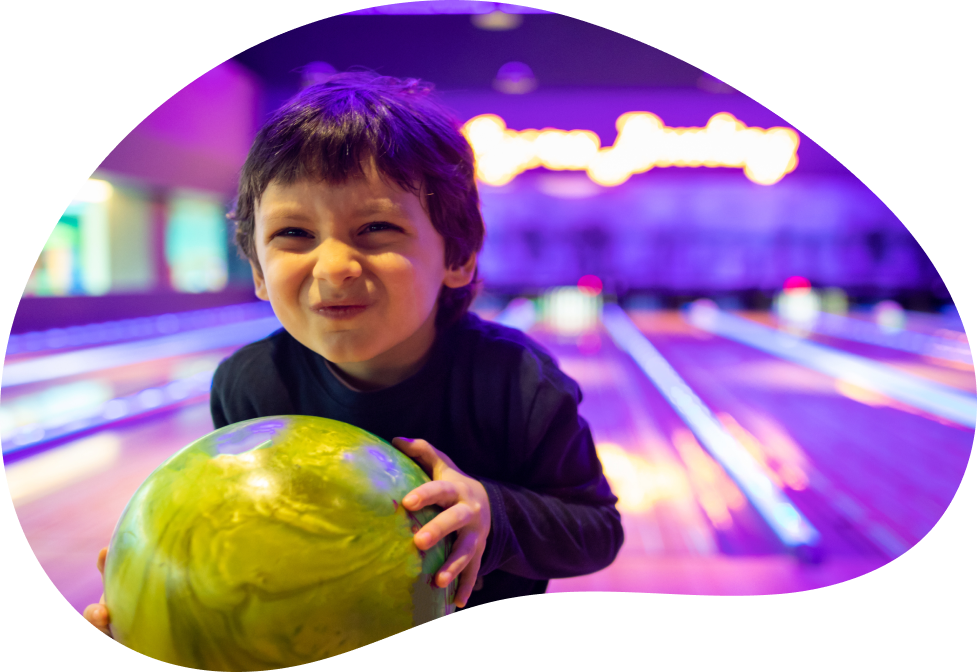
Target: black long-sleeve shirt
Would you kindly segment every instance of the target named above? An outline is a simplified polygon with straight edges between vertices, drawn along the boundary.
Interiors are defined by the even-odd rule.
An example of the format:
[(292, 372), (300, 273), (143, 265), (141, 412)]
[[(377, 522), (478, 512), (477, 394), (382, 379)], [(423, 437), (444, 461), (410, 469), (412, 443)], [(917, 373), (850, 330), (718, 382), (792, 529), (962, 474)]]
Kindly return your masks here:
[(398, 436), (424, 439), (449, 456), (462, 471), (484, 484), (490, 501), (491, 527), (480, 570), (484, 585), (470, 597), (469, 606), (510, 597), (545, 592), (548, 579), (587, 574), (609, 565), (623, 543), (623, 533), (613, 495), (602, 473), (588, 425), (576, 412), (582, 396), (578, 384), (561, 372), (547, 351), (520, 332), (483, 320), (470, 313), (438, 334), (429, 358), (420, 371), (406, 380), (382, 390), (363, 392), (348, 388), (331, 372), (323, 358), (296, 341), (284, 329), (243, 348), (222, 363), (215, 373), (211, 397), (211, 408), (215, 427), (269, 415), (312, 415), (351, 423), (389, 441)]

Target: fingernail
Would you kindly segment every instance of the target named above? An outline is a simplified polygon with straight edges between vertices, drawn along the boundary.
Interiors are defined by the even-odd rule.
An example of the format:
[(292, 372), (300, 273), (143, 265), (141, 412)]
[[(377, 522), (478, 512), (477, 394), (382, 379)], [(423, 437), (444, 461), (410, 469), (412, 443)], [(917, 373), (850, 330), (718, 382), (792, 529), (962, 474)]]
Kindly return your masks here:
[(417, 504), (418, 498), (414, 495), (409, 495), (404, 498), (403, 502), (406, 507), (412, 507)]
[(451, 580), (451, 575), (446, 572), (442, 572), (438, 577), (438, 582), (443, 586), (441, 587), (446, 587), (450, 584)]
[(414, 439), (404, 437), (400, 437), (402, 441), (404, 441), (408, 443), (413, 443), (414, 441)]
[(426, 547), (431, 543), (432, 539), (432, 534), (424, 532), (417, 535), (416, 540), (416, 545)]

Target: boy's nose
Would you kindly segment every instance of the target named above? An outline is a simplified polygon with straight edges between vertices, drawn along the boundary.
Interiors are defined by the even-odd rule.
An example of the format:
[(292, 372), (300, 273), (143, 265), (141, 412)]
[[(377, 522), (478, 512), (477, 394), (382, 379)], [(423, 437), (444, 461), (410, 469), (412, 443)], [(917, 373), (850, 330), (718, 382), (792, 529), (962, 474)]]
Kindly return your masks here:
[(325, 281), (336, 286), (340, 286), (362, 275), (362, 267), (355, 252), (349, 245), (334, 239), (327, 239), (318, 246), (316, 263), (313, 272), (313, 277), (317, 280)]

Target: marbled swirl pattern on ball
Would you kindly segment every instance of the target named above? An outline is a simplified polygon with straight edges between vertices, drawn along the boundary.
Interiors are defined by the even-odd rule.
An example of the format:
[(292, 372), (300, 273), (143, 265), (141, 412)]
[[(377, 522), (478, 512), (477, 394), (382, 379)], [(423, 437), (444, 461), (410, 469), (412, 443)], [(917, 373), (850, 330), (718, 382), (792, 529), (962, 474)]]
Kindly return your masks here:
[(411, 514), (398, 504), (406, 493), (429, 479), (415, 463), (378, 437), (345, 423), (315, 417), (277, 416), (238, 423), (216, 431), (182, 449), (152, 473), (129, 501), (113, 535), (105, 569), (105, 593), (115, 639), (142, 653), (170, 663), (211, 670), (263, 670), (298, 665), (352, 650), (448, 613), (453, 586), (446, 590), (433, 585), (433, 573), (443, 564), (447, 550), (443, 543), (421, 555), (412, 542), (413, 529), (437, 515), (434, 508)]

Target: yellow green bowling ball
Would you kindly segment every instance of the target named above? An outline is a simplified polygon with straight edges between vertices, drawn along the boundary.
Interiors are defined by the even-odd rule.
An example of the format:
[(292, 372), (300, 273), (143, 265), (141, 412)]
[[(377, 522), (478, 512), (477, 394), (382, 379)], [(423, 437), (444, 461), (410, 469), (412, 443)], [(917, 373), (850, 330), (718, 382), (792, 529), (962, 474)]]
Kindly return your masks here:
[(299, 665), (349, 651), (449, 613), (455, 587), (438, 588), (432, 579), (448, 554), (444, 542), (422, 554), (413, 543), (413, 532), (437, 514), (435, 507), (411, 513), (399, 505), (404, 495), (429, 479), (415, 463), (380, 438), (348, 424), (316, 417), (276, 416), (242, 422), (217, 430), (177, 452), (147, 478), (127, 505), (113, 535), (105, 566), (105, 599), (110, 614), (112, 634), (118, 641), (150, 657), (189, 667), (216, 670), (264, 670)]

